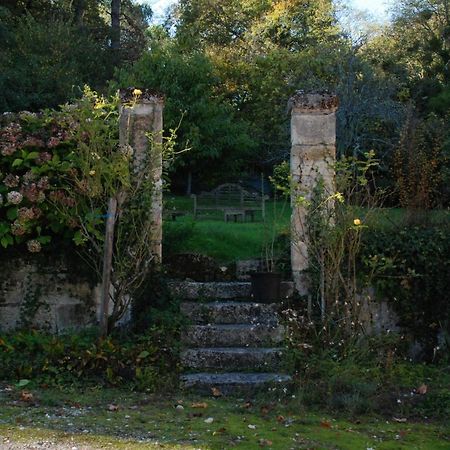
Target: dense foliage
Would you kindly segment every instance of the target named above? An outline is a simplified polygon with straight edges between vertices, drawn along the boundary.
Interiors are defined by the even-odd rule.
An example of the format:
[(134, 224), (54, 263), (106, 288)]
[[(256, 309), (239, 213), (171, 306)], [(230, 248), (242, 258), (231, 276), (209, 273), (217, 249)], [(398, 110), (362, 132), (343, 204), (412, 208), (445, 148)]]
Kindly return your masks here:
[(0, 164), (0, 244), (5, 248), (11, 245), (26, 243), (30, 252), (39, 252), (42, 244), (50, 242), (52, 236), (59, 235), (78, 244), (84, 242), (82, 225), (99, 233), (103, 222), (104, 205), (98, 203), (96, 211), (91, 209), (94, 198), (104, 198), (117, 186), (127, 184), (128, 160), (126, 155), (116, 151), (118, 142), (117, 103), (108, 103), (87, 89), (85, 95), (77, 105), (63, 107), (59, 112), (49, 110), (39, 114), (28, 112), (6, 117), (7, 122), (0, 132), (1, 159)]
[[(101, 91), (134, 85), (158, 89), (166, 95), (165, 125), (167, 129), (175, 129), (181, 121), (178, 141), (180, 149), (191, 148), (190, 152), (180, 157), (172, 177), (174, 187), (189, 192), (193, 189), (209, 188), (226, 179), (236, 179), (243, 173), (271, 172), (273, 165), (283, 159), (289, 151), (289, 117), (285, 109), (289, 98), (296, 89), (329, 89), (339, 94), (337, 145), (339, 155), (360, 156), (372, 148), (381, 162), (377, 178), (387, 186), (397, 188), (397, 177), (395, 152), (408, 124), (409, 110), (418, 120), (431, 124), (427, 117), (433, 112), (439, 120), (449, 120), (449, 79), (448, 0), (402, 0), (396, 3), (391, 22), (383, 26), (368, 25), (349, 13), (353, 28), (363, 29), (356, 34), (345, 24), (341, 3), (328, 0), (281, 0), (277, 1), (229, 0), (214, 2), (203, 0), (181, 0), (175, 3), (162, 22), (153, 22), (150, 8), (129, 0), (37, 1), (29, 3), (9, 0), (0, 7), (0, 60), (3, 70), (0, 76), (0, 111), (37, 110), (42, 107), (54, 107), (70, 98), (82, 96), (82, 86), (86, 83)], [(449, 135), (435, 122), (432, 126), (441, 130), (436, 147), (448, 151)], [(448, 158), (443, 160), (443, 171), (448, 170)]]
[(12, 111), (29, 110), (34, 112), (42, 108), (55, 107), (71, 99), (81, 97), (85, 83), (97, 89), (104, 88), (107, 80), (111, 78), (115, 66), (134, 60), (140, 55), (145, 44), (144, 29), (152, 12), (146, 7), (137, 5), (127, 0), (121, 0), (121, 29), (119, 54), (111, 48), (111, 28), (107, 18), (110, 13), (111, 2), (103, 0), (86, 0), (68, 1), (35, 0), (29, 3), (17, 0), (8, 0), (0, 5), (0, 64), (2, 68), (0, 76), (0, 111)]
[(393, 230), (369, 230), (363, 235), (362, 260), (366, 267), (366, 273), (374, 273), (372, 281), (379, 297), (387, 299), (398, 315), (400, 326), (407, 330), (421, 344), (420, 355), (416, 355), (428, 361), (438, 359), (444, 356), (450, 343), (450, 306), (447, 293), (450, 289), (450, 258), (450, 229), (448, 223), (440, 226), (411, 226)]
[(177, 364), (178, 332), (166, 323), (164, 330), (156, 326), (147, 330), (146, 334), (112, 337), (99, 341), (96, 333), (88, 333), (57, 336), (35, 331), (3, 335), (0, 339), (0, 379), (27, 380), (32, 379), (51, 386), (55, 386), (74, 383), (93, 384), (102, 383), (108, 385), (131, 384), (142, 390), (154, 390), (163, 387), (172, 389), (176, 382)]

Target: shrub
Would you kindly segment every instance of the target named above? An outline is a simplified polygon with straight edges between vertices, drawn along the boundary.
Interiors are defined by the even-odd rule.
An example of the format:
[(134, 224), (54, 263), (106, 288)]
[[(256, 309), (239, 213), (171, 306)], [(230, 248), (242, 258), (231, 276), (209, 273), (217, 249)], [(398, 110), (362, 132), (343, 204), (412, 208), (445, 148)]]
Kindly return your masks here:
[(445, 340), (450, 338), (450, 304), (448, 300), (450, 289), (450, 227), (445, 224), (440, 226), (426, 227), (410, 226), (394, 230), (368, 229), (363, 236), (362, 252), (361, 256), (366, 272), (374, 274), (372, 282), (379, 296), (387, 299), (393, 306), (400, 319), (400, 325), (409, 331), (423, 346), (423, 352), (421, 356), (427, 360), (432, 360), (445, 355)]
[(25, 331), (13, 334), (7, 334), (0, 337), (0, 379), (11, 381), (28, 379), (36, 383), (51, 385), (60, 385), (80, 382), (113, 385), (132, 383), (136, 389), (155, 390), (158, 386), (173, 387), (178, 373), (178, 333), (175, 327), (159, 327), (153, 324), (144, 335), (115, 335), (99, 341), (96, 333), (87, 333), (56, 336), (35, 331)]
[(89, 83), (97, 86), (104, 83), (111, 71), (111, 65), (108, 61), (106, 41), (100, 43), (92, 33), (85, 29), (82, 34), (77, 26), (61, 18), (37, 19), (29, 15), (6, 21), (6, 35), (0, 50), (0, 58), (2, 69), (0, 76), (0, 111), (19, 111), (25, 109), (35, 111), (45, 107), (56, 107), (72, 98), (81, 96), (84, 84)]
[(0, 150), (2, 157), (0, 161), (0, 243), (3, 247), (27, 245), (28, 251), (37, 252), (56, 235), (78, 244), (82, 243), (82, 223), (93, 232), (102, 228), (104, 211), (100, 208), (93, 212), (91, 206), (93, 198), (102, 196), (114, 184), (125, 183), (123, 172), (128, 170), (128, 159), (118, 151), (117, 100), (109, 103), (86, 88), (84, 97), (76, 105), (63, 107), (60, 111), (49, 110), (39, 114), (25, 113), (10, 116), (7, 123), (0, 131)]

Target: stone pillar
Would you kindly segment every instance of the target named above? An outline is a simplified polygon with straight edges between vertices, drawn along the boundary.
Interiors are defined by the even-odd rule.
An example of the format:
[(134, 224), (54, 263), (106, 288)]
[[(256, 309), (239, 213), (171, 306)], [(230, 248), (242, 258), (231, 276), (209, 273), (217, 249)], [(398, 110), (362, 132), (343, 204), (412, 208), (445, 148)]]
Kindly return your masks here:
[(290, 99), (291, 119), (291, 173), (293, 186), (292, 190), (291, 245), (291, 260), (294, 282), (298, 291), (302, 296), (308, 294), (309, 284), (305, 272), (308, 268), (308, 240), (306, 228), (307, 209), (305, 205), (309, 199), (318, 180), (323, 179), (325, 190), (331, 195), (334, 191), (334, 166), (336, 151), (336, 119), (335, 115), (338, 105), (338, 100), (335, 95), (320, 92), (310, 93), (299, 91)]
[(121, 146), (130, 148), (133, 156), (133, 168), (137, 179), (148, 172), (153, 182), (153, 192), (152, 207), (150, 213), (150, 220), (153, 231), (152, 248), (154, 254), (160, 259), (162, 254), (162, 141), (164, 100), (161, 95), (149, 90), (129, 88), (120, 91), (121, 103), (119, 125), (119, 138)]

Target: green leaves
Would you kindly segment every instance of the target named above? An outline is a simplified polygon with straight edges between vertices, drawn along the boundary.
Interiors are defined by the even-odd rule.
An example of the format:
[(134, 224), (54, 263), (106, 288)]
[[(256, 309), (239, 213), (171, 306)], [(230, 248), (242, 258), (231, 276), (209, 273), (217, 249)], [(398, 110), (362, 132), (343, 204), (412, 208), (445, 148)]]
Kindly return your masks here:
[(14, 221), (18, 216), (18, 207), (12, 207), (7, 210), (6, 216), (10, 221)]
[(14, 244), (14, 237), (9, 234), (7, 234), (0, 238), (0, 243), (3, 248), (6, 248)]

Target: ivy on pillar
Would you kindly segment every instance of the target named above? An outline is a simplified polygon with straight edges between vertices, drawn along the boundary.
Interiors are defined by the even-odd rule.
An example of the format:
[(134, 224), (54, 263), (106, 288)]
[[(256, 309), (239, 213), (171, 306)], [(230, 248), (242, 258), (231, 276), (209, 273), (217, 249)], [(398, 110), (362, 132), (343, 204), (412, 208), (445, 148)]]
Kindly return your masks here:
[(313, 190), (319, 180), (323, 183), (325, 191), (332, 195), (334, 191), (334, 165), (336, 158), (336, 113), (338, 106), (338, 100), (336, 96), (327, 92), (317, 92), (307, 93), (299, 91), (288, 101), (291, 112), (291, 156), (290, 160), (292, 183), (292, 205), (291, 228), (292, 237), (291, 244), (291, 259), (293, 278), (296, 288), (301, 295), (307, 295), (309, 291), (309, 285), (306, 273), (309, 266), (308, 249), (308, 238), (306, 226), (307, 220), (307, 203), (311, 198)]
[(161, 244), (162, 240), (162, 147), (163, 118), (164, 98), (153, 90), (129, 88), (120, 91), (121, 103), (119, 125), (119, 138), (121, 147), (128, 147), (132, 152), (132, 161), (136, 182), (144, 176), (151, 177), (153, 189), (152, 196), (152, 206), (149, 212), (149, 222), (152, 229), (152, 253), (161, 260), (162, 252)]

